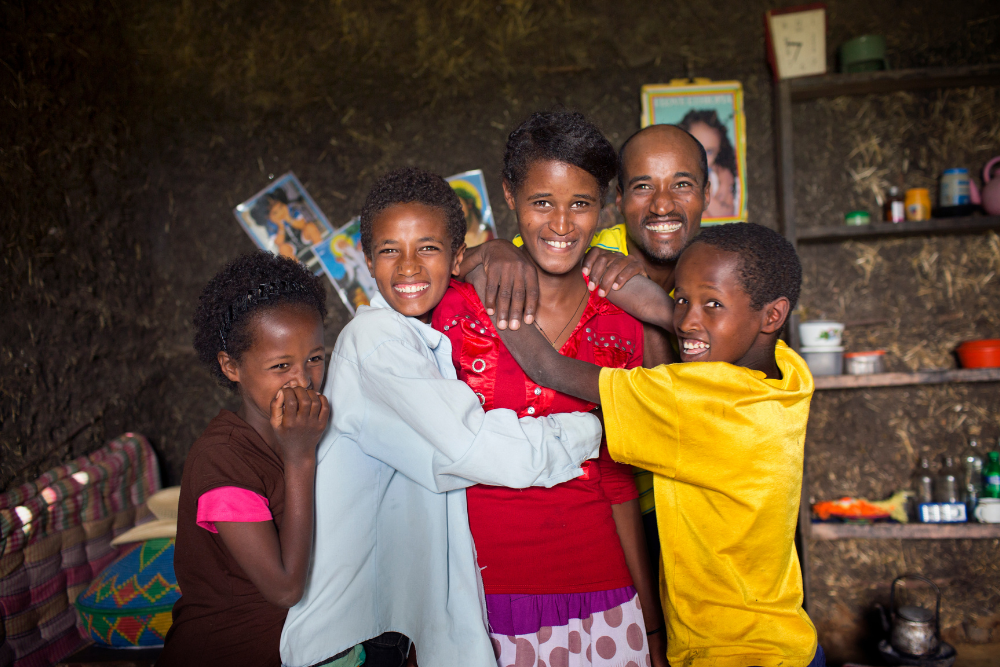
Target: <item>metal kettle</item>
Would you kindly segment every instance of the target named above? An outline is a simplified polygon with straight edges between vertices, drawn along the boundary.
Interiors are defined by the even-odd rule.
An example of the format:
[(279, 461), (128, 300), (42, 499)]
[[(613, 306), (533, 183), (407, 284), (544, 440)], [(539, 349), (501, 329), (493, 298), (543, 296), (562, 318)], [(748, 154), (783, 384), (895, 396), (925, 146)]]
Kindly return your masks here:
[[(901, 575), (893, 581), (890, 594), (890, 609), (891, 617), (890, 644), (898, 652), (916, 657), (926, 656), (935, 652), (939, 646), (939, 620), (941, 595), (940, 590), (931, 580), (920, 575)], [(898, 583), (907, 579), (923, 581), (932, 587), (936, 596), (936, 605), (933, 611), (920, 606), (908, 605), (897, 608), (895, 600), (896, 587)]]

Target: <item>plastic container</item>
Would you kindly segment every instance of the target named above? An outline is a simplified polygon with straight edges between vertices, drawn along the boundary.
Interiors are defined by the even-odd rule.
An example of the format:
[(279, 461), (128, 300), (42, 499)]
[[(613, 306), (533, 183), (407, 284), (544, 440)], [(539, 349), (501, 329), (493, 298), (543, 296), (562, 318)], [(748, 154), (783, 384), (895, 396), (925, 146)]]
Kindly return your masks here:
[(991, 368), (1000, 367), (1000, 339), (981, 339), (963, 342), (956, 351), (963, 368)]
[(875, 350), (873, 351), (854, 352), (844, 354), (845, 373), (853, 375), (858, 375), (883, 373), (885, 369), (884, 360), (885, 350)]
[(931, 206), (929, 190), (925, 188), (914, 188), (906, 191), (905, 204), (906, 220), (913, 221), (928, 220), (930, 217)]
[(969, 174), (967, 168), (953, 168), (943, 171), (940, 181), (939, 202), (940, 207), (950, 207), (971, 204)]
[(809, 367), (811, 372), (815, 376), (823, 376), (838, 375), (842, 374), (843, 362), (843, 353), (844, 347), (803, 347), (799, 350), (801, 355)]
[(838, 322), (819, 320), (817, 321), (807, 321), (799, 324), (800, 343), (803, 348), (828, 348), (842, 346), (842, 336), (845, 324)]
[(871, 222), (871, 215), (866, 211), (852, 211), (845, 214), (845, 224), (852, 226), (858, 226), (869, 225)]

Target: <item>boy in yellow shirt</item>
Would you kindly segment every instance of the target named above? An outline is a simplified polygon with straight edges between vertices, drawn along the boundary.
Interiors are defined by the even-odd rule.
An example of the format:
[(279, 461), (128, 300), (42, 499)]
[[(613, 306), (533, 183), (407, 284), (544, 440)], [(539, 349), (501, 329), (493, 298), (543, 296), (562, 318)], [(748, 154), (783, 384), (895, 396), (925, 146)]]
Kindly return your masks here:
[(804, 439), (814, 381), (803, 359), (777, 338), (799, 296), (802, 268), (792, 245), (776, 232), (755, 224), (741, 223), (708, 228), (690, 242), (677, 263), (674, 302), (649, 281), (634, 278), (612, 298), (638, 317), (677, 333), (682, 363), (648, 369), (604, 369), (558, 354), (532, 326), (500, 334), (526, 373), (539, 384), (602, 404), (609, 450), (614, 459), (652, 471), (662, 553), (661, 589), (668, 634), (668, 658), (673, 665), (727, 667), (820, 667), (826, 664), (813, 624), (802, 607), (802, 584), (794, 538), (801, 487)]

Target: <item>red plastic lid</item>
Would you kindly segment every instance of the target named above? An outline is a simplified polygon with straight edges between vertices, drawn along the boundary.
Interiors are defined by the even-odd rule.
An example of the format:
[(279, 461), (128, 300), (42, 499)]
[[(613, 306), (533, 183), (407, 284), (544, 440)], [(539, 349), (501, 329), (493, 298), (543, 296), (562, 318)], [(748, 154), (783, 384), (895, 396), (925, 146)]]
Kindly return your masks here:
[(965, 341), (958, 347), (964, 349), (972, 349), (987, 348), (1000, 347), (1000, 339), (979, 339), (977, 340)]
[(852, 358), (870, 356), (882, 356), (887, 352), (884, 350), (874, 350), (872, 351), (865, 351), (846, 353), (844, 355), (845, 358)]

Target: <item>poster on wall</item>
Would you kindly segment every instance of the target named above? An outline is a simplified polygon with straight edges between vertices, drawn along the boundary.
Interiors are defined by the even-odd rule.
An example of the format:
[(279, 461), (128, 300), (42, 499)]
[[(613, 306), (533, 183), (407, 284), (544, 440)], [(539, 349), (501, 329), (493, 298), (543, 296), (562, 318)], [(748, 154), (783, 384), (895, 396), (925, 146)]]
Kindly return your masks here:
[(234, 214), (243, 228), (258, 247), (271, 252), (298, 259), (317, 275), (323, 270), (311, 246), (323, 241), (333, 230), (328, 220), (293, 173), (289, 172), (283, 175), (249, 199), (235, 207)]
[(487, 194), (484, 176), (482, 170), (477, 169), (450, 176), (445, 179), (455, 191), (461, 201), (465, 214), (467, 226), (465, 240), (467, 248), (471, 248), (498, 237), (491, 205)]
[(711, 187), (711, 202), (702, 215), (702, 224), (716, 224), (745, 221), (747, 217), (746, 166), (746, 129), (742, 84), (736, 81), (711, 82), (705, 79), (685, 80), (664, 84), (646, 85), (641, 88), (642, 127), (657, 124), (669, 124), (678, 125), (692, 134), (706, 149)]
[(343, 226), (335, 230), (320, 243), (312, 247), (319, 263), (353, 317), (358, 307), (368, 304), (378, 291), (377, 284), (368, 269), (361, 243), (360, 218), (356, 216)]

